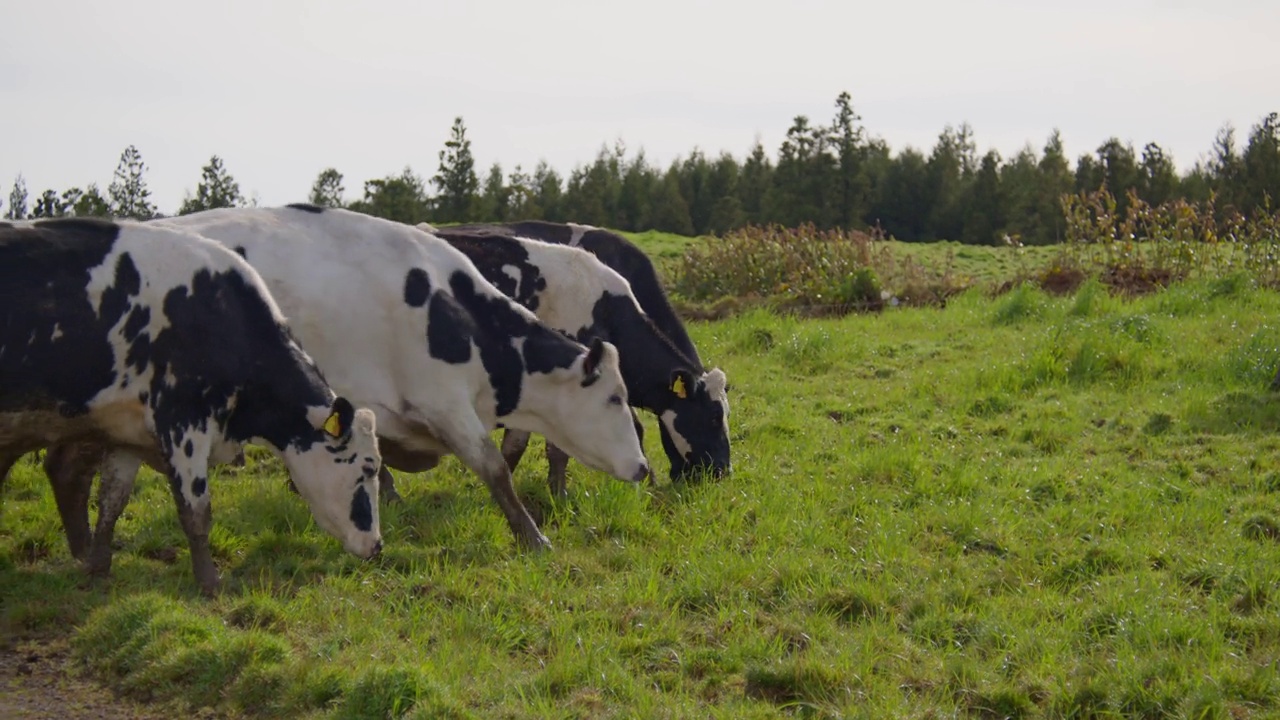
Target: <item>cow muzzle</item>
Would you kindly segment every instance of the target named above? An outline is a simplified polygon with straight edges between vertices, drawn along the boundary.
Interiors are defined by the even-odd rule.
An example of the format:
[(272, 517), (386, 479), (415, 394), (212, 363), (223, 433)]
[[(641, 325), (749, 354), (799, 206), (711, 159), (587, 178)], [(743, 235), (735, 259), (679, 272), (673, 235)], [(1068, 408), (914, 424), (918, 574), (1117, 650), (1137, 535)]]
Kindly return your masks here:
[(652, 475), (652, 468), (646, 463), (641, 465), (634, 475), (631, 477), (631, 481), (638, 483), (651, 479)]

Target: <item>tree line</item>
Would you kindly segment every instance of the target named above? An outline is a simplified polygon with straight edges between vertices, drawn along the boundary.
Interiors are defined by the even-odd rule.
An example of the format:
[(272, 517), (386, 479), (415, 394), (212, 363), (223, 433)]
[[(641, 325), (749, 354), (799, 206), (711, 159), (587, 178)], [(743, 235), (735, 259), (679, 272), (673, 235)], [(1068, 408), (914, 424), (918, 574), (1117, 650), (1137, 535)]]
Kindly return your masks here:
[[(622, 141), (602, 147), (593, 161), (575, 166), (565, 177), (542, 160), (530, 172), (517, 165), (507, 173), (499, 162), (479, 174), (463, 119), (456, 118), (438, 160), (437, 172), (427, 180), (406, 166), (401, 172), (365, 181), (359, 197), (347, 199), (344, 175), (333, 167), (319, 173), (307, 199), (317, 205), (343, 207), (407, 223), (439, 223), (533, 219), (577, 222), (632, 231), (653, 229), (687, 235), (722, 234), (747, 225), (813, 225), (821, 229), (876, 229), (903, 241), (955, 240), (973, 244), (996, 244), (1009, 235), (1028, 245), (1060, 241), (1063, 231), (1062, 195), (1106, 188), (1117, 198), (1123, 215), (1131, 194), (1154, 206), (1175, 199), (1203, 202), (1213, 198), (1218, 212), (1249, 215), (1280, 197), (1280, 121), (1273, 111), (1252, 127), (1242, 147), (1229, 123), (1216, 134), (1207, 158), (1180, 174), (1171, 155), (1153, 141), (1139, 150), (1115, 137), (1070, 162), (1058, 131), (1053, 131), (1039, 151), (1029, 144), (1008, 159), (993, 149), (979, 155), (970, 125), (946, 126), (928, 154), (909, 146), (895, 153), (883, 139), (869, 135), (847, 92), (839, 94), (829, 124), (819, 124), (802, 115), (795, 117), (776, 153), (771, 156), (758, 140), (742, 160), (728, 152), (712, 157), (697, 148), (664, 167), (649, 161), (642, 149), (630, 154)], [(6, 218), (107, 214), (142, 218), (159, 216), (144, 183), (141, 155), (132, 145), (125, 151), (105, 196), (94, 185), (58, 192), (46, 189), (28, 209), (25, 185), (20, 175), (10, 194)], [(195, 194), (186, 197), (177, 214), (247, 204), (237, 184), (216, 155), (205, 166)]]

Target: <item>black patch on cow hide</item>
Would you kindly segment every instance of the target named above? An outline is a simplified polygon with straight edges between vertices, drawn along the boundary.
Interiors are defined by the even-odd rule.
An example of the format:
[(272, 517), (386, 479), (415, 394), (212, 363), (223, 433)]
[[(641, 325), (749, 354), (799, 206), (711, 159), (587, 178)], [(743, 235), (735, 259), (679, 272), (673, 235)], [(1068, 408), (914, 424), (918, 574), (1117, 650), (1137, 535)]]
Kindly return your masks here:
[(425, 270), (416, 267), (409, 270), (405, 279), (403, 294), (404, 302), (411, 307), (421, 307), (426, 304), (431, 292), (431, 286), (430, 279)]
[[(528, 250), (520, 240), (508, 235), (481, 232), (453, 231), (450, 227), (438, 230), (437, 235), (467, 256), (483, 277), (496, 287), (504, 294), (529, 310), (536, 312), (540, 304), (539, 294), (547, 289), (547, 281), (539, 266), (530, 261)], [(509, 274), (508, 269), (515, 269), (518, 279)]]
[(139, 279), (132, 261), (121, 257), (115, 269), (115, 283), (103, 293), (103, 312), (100, 316), (86, 292), (92, 271), (102, 265), (118, 238), (119, 226), (106, 221), (78, 218), (38, 221), (27, 227), (10, 226), (0, 231), (0, 379), (0, 410), (55, 409), (69, 417), (84, 413), (89, 400), (116, 380), (113, 351), (107, 335), (128, 306), (128, 295), (137, 292)]
[(288, 208), (314, 214), (320, 214), (326, 211), (324, 207), (309, 203), (293, 203), (285, 206)]
[(372, 504), (368, 493), (363, 485), (356, 488), (352, 501), (350, 513), (350, 519), (359, 531), (366, 532), (370, 531), (372, 527)]
[(470, 361), (472, 353), (472, 343), (476, 329), (474, 321), (458, 303), (455, 299), (443, 293), (437, 293), (430, 301), (426, 331), (429, 353), (432, 357), (451, 364), (462, 364)]
[(138, 304), (133, 306), (123, 330), (125, 340), (131, 343), (135, 341), (143, 329), (149, 324), (151, 315), (150, 308), (144, 305)]

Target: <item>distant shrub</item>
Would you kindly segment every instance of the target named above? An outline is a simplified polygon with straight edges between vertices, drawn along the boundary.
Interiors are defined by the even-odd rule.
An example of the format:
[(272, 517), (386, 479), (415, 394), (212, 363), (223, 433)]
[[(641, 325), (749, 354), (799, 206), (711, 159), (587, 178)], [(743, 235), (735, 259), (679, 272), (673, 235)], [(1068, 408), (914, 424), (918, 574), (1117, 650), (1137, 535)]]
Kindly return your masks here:
[(1052, 266), (1040, 275), (1044, 287), (1063, 284), (1063, 278), (1097, 277), (1115, 293), (1133, 295), (1149, 293), (1190, 278), (1236, 278), (1230, 283), (1233, 287), (1247, 278), (1266, 287), (1280, 287), (1280, 213), (1265, 205), (1249, 220), (1235, 211), (1219, 212), (1212, 199), (1203, 204), (1179, 199), (1153, 207), (1129, 190), (1127, 210), (1121, 215), (1116, 198), (1107, 190), (1063, 196), (1062, 203), (1066, 225), (1066, 240)]
[(727, 297), (772, 299), (789, 308), (827, 308), (836, 312), (879, 310), (887, 300), (910, 304), (935, 304), (964, 288), (954, 281), (948, 268), (937, 270), (923, 266), (919, 261), (895, 256), (872, 235), (858, 231), (818, 230), (812, 224), (791, 229), (775, 226), (742, 228), (719, 239), (689, 247), (674, 268), (673, 289), (684, 299), (696, 302), (711, 302)]

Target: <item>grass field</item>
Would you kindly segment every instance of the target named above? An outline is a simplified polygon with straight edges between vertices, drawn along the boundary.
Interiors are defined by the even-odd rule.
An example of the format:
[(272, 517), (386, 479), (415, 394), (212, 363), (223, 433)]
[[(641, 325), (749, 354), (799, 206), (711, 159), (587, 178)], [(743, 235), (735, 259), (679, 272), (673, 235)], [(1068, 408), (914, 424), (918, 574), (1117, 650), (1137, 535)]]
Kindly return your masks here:
[[(1267, 388), (1280, 358), (1280, 295), (1229, 279), (1180, 286), (1134, 301), (1115, 300), (1091, 284), (1062, 299), (1026, 287), (995, 299), (971, 291), (946, 305), (806, 322), (757, 311), (690, 328), (705, 357), (726, 369), (732, 386), (734, 473), (716, 483), (639, 488), (572, 466), (568, 502), (550, 502), (541, 452), (528, 454), (515, 479), (556, 548), (538, 556), (519, 552), (482, 485), (452, 458), (435, 472), (404, 480), (405, 503), (383, 511), (387, 551), (372, 564), (353, 559), (316, 527), (272, 460), (253, 453), (249, 469), (214, 479), (215, 547), (227, 590), (213, 602), (197, 598), (181, 532), (164, 482), (148, 474), (120, 525), (113, 582), (87, 589), (64, 544), (46, 482), (34, 464), (20, 463), (5, 492), (0, 528), (0, 623), (4, 636), (67, 635), (85, 672), (129, 696), (182, 709), (212, 707), (219, 715), (261, 717), (1273, 717), (1280, 713), (1280, 402)], [(650, 458), (666, 473), (653, 419), (647, 418)]]

